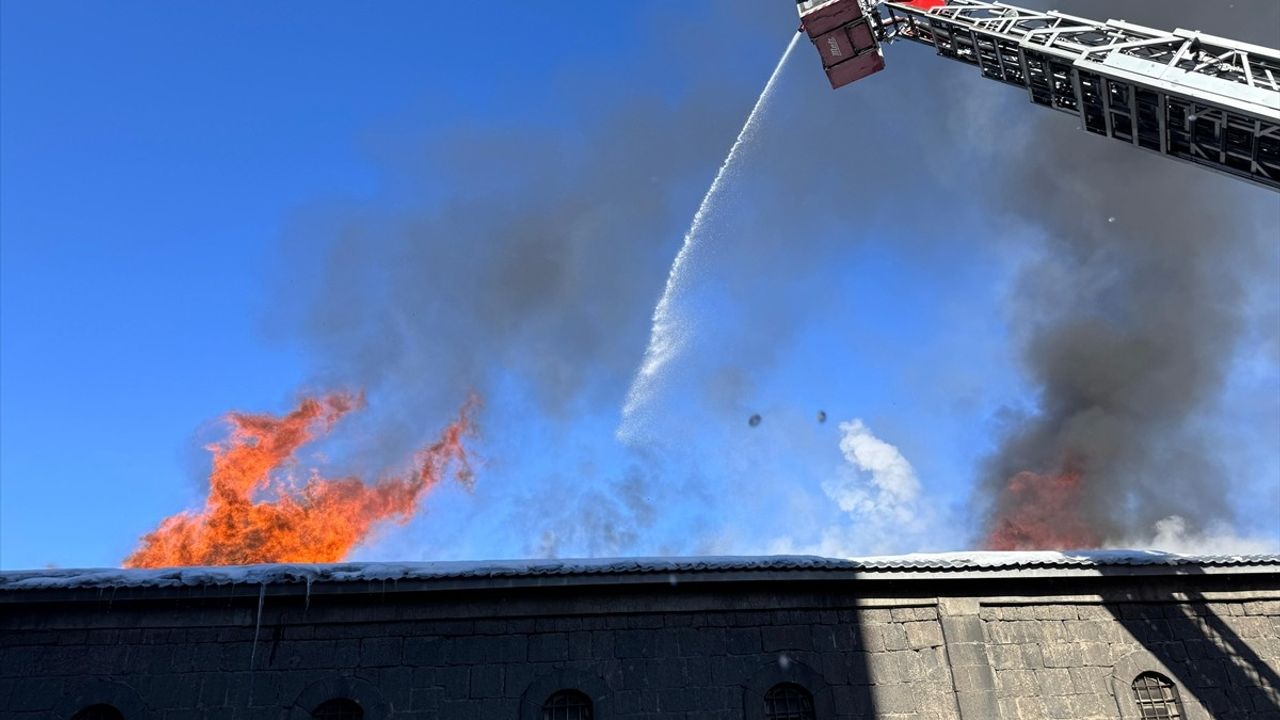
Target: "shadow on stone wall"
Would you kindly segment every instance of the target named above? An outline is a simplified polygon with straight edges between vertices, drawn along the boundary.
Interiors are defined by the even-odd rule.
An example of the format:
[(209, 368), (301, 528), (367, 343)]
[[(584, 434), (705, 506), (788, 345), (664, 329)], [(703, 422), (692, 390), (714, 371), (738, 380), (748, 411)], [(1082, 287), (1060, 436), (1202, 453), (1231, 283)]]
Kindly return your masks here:
[[(1105, 607), (1145, 650), (1214, 718), (1229, 713), (1244, 713), (1233, 717), (1280, 717), (1280, 676), (1228, 622), (1214, 612), (1209, 601), (1189, 583), (1184, 583), (1179, 588), (1157, 583), (1141, 590), (1129, 590), (1106, 595)], [(1159, 668), (1130, 668), (1125, 671), (1133, 677), (1116, 677), (1117, 700), (1124, 701), (1119, 694), (1131, 692), (1130, 685), (1139, 671)], [(1264, 624), (1276, 622), (1265, 615), (1242, 615), (1231, 621), (1238, 624), (1258, 624), (1261, 637)], [(1204, 576), (1203, 568), (1187, 567), (1179, 570), (1179, 575), (1187, 577)], [(1117, 574), (1102, 568), (1103, 575)]]

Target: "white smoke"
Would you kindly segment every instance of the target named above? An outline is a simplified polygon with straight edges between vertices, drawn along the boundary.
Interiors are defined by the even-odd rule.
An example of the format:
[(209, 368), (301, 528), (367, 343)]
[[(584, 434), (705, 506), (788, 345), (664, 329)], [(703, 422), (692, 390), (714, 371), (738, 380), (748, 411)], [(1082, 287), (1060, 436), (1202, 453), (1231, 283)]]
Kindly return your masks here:
[(846, 460), (857, 471), (843, 473), (840, 477), (823, 483), (823, 490), (844, 512), (854, 515), (880, 517), (898, 522), (910, 522), (916, 517), (916, 506), (920, 491), (920, 483), (912, 466), (896, 447), (876, 437), (860, 419), (840, 424), (843, 435), (839, 446)]
[(840, 424), (842, 435), (839, 446), (846, 463), (832, 478), (822, 483), (822, 491), (843, 513), (839, 521), (821, 530), (816, 541), (802, 542), (791, 536), (779, 537), (770, 545), (770, 552), (778, 554), (815, 554), (832, 557), (847, 557), (919, 550), (933, 513), (921, 503), (921, 485), (914, 468), (897, 447), (875, 436), (863, 421), (857, 419)]
[(1155, 522), (1151, 536), (1124, 539), (1116, 543), (1108, 543), (1118, 548), (1142, 548), (1187, 555), (1244, 555), (1280, 553), (1280, 529), (1274, 537), (1241, 537), (1225, 524), (1211, 525), (1201, 530), (1193, 530), (1186, 519), (1176, 514)]

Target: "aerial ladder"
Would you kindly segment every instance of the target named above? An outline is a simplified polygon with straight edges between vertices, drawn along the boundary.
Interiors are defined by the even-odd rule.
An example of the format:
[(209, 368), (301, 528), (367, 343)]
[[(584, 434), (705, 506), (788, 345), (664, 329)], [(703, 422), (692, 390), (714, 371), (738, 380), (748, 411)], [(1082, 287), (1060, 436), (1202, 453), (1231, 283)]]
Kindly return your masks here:
[(883, 46), (905, 39), (933, 47), (938, 55), (976, 66), (984, 77), (1024, 89), (1032, 103), (1076, 116), (1085, 131), (1280, 191), (1280, 51), (1193, 31), (1164, 31), (1116, 20), (1101, 22), (1050, 11), (1031, 10), (1003, 3), (978, 0), (798, 0), (802, 28), (818, 50), (833, 89), (884, 70)]

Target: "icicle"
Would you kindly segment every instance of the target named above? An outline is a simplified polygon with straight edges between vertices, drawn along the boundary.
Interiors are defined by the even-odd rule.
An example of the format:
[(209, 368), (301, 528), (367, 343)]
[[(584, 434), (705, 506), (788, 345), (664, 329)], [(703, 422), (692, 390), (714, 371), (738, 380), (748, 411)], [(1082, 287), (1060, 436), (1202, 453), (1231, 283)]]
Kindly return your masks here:
[(254, 667), (254, 663), (256, 656), (256, 646), (259, 634), (265, 598), (266, 583), (264, 582), (260, 585), (260, 589), (257, 608), (257, 614), (251, 652), (251, 657), (249, 666), (249, 670), (252, 671)]
[(305, 577), (306, 588), (305, 597), (304, 611), (309, 609), (313, 578), (312, 574), (307, 574)]

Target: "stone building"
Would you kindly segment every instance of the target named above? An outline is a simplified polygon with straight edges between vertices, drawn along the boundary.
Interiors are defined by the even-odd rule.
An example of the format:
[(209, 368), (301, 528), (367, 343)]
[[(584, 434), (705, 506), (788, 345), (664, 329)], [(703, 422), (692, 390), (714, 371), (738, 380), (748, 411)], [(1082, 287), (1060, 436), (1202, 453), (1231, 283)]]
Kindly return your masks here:
[(1280, 719), (1280, 557), (1191, 558), (1145, 553), (982, 553), (845, 560), (797, 557), (648, 559), (580, 562), (379, 564), (0, 573), (0, 715), (7, 720), (325, 719), (330, 720), (850, 720), (858, 718), (941, 720)]

